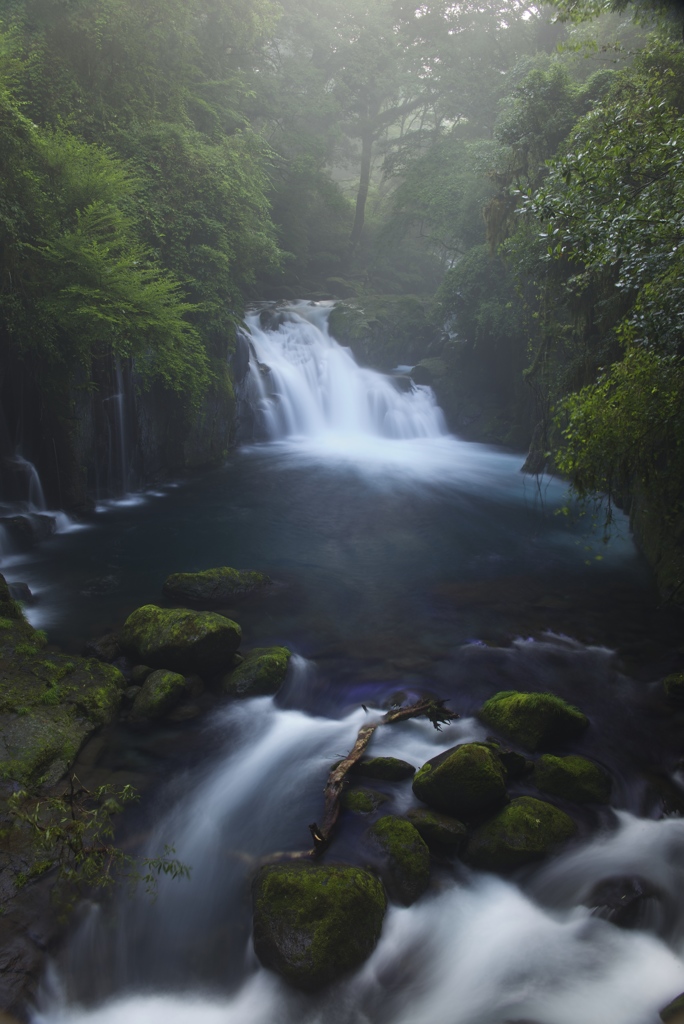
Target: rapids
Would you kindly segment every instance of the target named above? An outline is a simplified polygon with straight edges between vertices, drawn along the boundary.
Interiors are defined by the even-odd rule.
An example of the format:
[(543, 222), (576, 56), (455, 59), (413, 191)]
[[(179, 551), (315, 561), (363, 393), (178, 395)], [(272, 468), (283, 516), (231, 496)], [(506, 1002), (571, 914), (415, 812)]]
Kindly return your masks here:
[[(133, 827), (147, 831), (146, 849), (153, 856), (169, 842), (192, 871), (190, 882), (163, 879), (156, 903), (141, 895), (82, 907), (78, 925), (47, 974), (33, 1024), (369, 1024), (658, 1024), (658, 1009), (684, 989), (684, 820), (662, 812), (677, 809), (679, 737), (656, 684), (670, 657), (658, 641), (670, 621), (644, 597), (648, 576), (619, 514), (608, 543), (567, 505), (564, 485), (553, 478), (538, 482), (520, 475), (521, 456), (451, 437), (430, 388), (400, 391), (389, 378), (360, 366), (328, 333), (329, 304), (298, 303), (284, 309), (255, 311), (248, 319), (251, 358), (240, 396), (254, 414), (255, 441), (235, 453), (223, 470), (108, 507), (87, 532), (55, 537), (20, 572), (43, 596), (32, 615), (67, 647), (120, 618), (137, 605), (156, 600), (165, 574), (223, 564), (266, 570), (277, 582), (272, 594), (235, 607), (248, 646), (284, 642), (296, 652), (285, 687), (277, 696), (227, 704), (184, 726), (166, 726), (157, 742), (119, 728), (99, 764), (115, 773), (146, 765), (155, 780)], [(503, 879), (449, 862), (435, 863), (431, 890), (411, 908), (390, 907), (379, 946), (361, 970), (320, 996), (299, 995), (258, 965), (250, 945), (249, 866), (274, 851), (306, 848), (330, 764), (352, 746), (358, 729), (388, 702), (428, 692), (447, 698), (462, 719), (440, 733), (418, 720), (377, 732), (371, 750), (420, 764), (448, 746), (487, 735), (473, 713), (492, 692), (510, 688), (551, 690), (583, 707), (593, 724), (576, 749), (604, 764), (614, 778), (613, 807), (582, 810), (579, 836), (561, 856)], [(659, 912), (629, 932), (595, 916), (584, 903), (595, 884), (617, 875), (645, 877), (659, 890)], [(365, 821), (346, 814), (329, 857), (355, 861)], [(400, 815), (415, 803), (409, 783), (377, 785), (390, 799), (385, 808)], [(665, 805), (654, 775), (667, 782), (670, 804)]]

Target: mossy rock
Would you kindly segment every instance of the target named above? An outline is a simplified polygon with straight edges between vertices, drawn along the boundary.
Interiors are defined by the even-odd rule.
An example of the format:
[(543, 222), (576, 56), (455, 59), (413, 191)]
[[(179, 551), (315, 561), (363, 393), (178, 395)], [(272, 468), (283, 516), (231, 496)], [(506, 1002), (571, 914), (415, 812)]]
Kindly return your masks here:
[(359, 867), (314, 864), (294, 863), (261, 867), (252, 884), (254, 949), (261, 963), (279, 974), (292, 985), (308, 991), (321, 989), (362, 964), (374, 949), (380, 936), (387, 902), (382, 884), (373, 874)]
[(129, 657), (136, 662), (156, 668), (166, 668), (182, 674), (213, 674), (230, 664), (241, 640), (241, 630), (238, 624), (217, 613), (184, 609), (163, 609), (153, 605), (145, 605), (133, 612), (125, 622), (122, 633), (122, 643)]
[(475, 830), (467, 845), (464, 858), (474, 867), (494, 872), (507, 871), (544, 857), (559, 844), (568, 840), (576, 834), (576, 826), (573, 820), (561, 810), (550, 804), (532, 797), (518, 797), (510, 802), (498, 815)]
[(229, 567), (220, 567), (192, 573), (175, 573), (168, 577), (163, 586), (163, 592), (166, 597), (173, 601), (194, 606), (207, 608), (218, 607), (227, 603), (237, 596), (249, 593), (272, 583), (271, 579), (261, 572), (239, 570)]
[(467, 817), (479, 814), (500, 805), (507, 799), (506, 786), (506, 775), (501, 761), (487, 744), (477, 743), (466, 743), (433, 758), (420, 768), (413, 780), (413, 792), (419, 800), (440, 811), (460, 817)]
[(535, 764), (533, 780), (538, 789), (566, 800), (581, 803), (590, 802), (607, 803), (610, 797), (611, 780), (604, 770), (588, 759), (575, 755), (560, 757), (552, 755), (543, 755)]
[(376, 757), (361, 760), (354, 767), (352, 773), (357, 776), (393, 782), (402, 781), (412, 777), (416, 770), (414, 766), (403, 760), (392, 757)]
[(684, 993), (682, 993), (660, 1011), (660, 1019), (666, 1024), (684, 1024)]
[(465, 825), (457, 819), (447, 815), (424, 808), (412, 808), (407, 813), (407, 818), (428, 845), (437, 845), (457, 853), (463, 849), (468, 835), (468, 831)]
[(684, 672), (671, 673), (663, 679), (663, 686), (666, 697), (673, 703), (684, 704)]
[(415, 902), (428, 888), (430, 877), (430, 856), (428, 847), (418, 831), (409, 821), (389, 814), (370, 827), (367, 834), (372, 843), (382, 852), (384, 859), (383, 879), (390, 897), (401, 904), (408, 906)]
[(384, 794), (366, 787), (352, 787), (344, 791), (341, 798), (341, 806), (346, 810), (360, 814), (368, 814), (377, 810), (382, 804), (387, 802), (388, 797)]
[(0, 619), (24, 621), (24, 616), (20, 604), (12, 598), (9, 587), (4, 576), (0, 575)]
[(526, 693), (515, 691), (501, 691), (484, 703), (479, 713), (479, 718), (505, 736), (526, 749), (533, 750), (544, 749), (577, 738), (587, 727), (589, 723), (587, 718), (581, 711), (551, 693)]
[(171, 710), (180, 701), (185, 691), (185, 676), (163, 669), (159, 669), (151, 672), (146, 678), (139, 692), (135, 698), (132, 708), (132, 717), (139, 719), (155, 719), (161, 717)]
[(292, 652), (286, 647), (275, 646), (266, 648), (256, 648), (250, 651), (233, 671), (225, 676), (222, 681), (223, 688), (229, 696), (243, 698), (275, 694), (284, 682)]

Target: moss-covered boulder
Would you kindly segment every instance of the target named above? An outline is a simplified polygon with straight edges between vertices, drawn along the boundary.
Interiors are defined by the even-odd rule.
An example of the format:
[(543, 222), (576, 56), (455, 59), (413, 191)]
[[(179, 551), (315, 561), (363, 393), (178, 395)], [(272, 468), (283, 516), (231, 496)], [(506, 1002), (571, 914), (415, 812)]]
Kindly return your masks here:
[(576, 833), (576, 826), (573, 820), (561, 810), (550, 804), (532, 797), (520, 797), (513, 800), (496, 816), (475, 830), (466, 847), (465, 859), (476, 868), (496, 872), (510, 870), (541, 858), (549, 853), (559, 844), (571, 838)]
[(427, 845), (416, 828), (408, 820), (390, 815), (382, 818), (368, 829), (367, 838), (381, 852), (383, 859), (382, 876), (390, 897), (403, 905), (408, 906), (415, 902), (428, 888), (430, 877), (430, 855)]
[(468, 831), (465, 825), (457, 819), (447, 815), (424, 808), (412, 808), (407, 813), (406, 817), (429, 846), (437, 845), (457, 853), (463, 849), (468, 835)]
[(19, 604), (12, 598), (9, 587), (4, 577), (0, 574), (0, 618), (10, 620), (16, 620), (23, 621), (23, 613)]
[(266, 648), (256, 648), (250, 651), (233, 671), (223, 677), (222, 686), (226, 693), (233, 697), (243, 698), (275, 694), (284, 682), (292, 652), (286, 647), (275, 646)]
[(560, 757), (552, 755), (543, 755), (535, 764), (533, 783), (542, 791), (569, 801), (581, 803), (589, 802), (604, 803), (608, 802), (611, 788), (611, 780), (604, 770), (588, 759), (575, 755)]
[(684, 1024), (684, 993), (682, 993), (660, 1011), (660, 1019), (666, 1024)]
[(370, 788), (356, 786), (346, 789), (343, 793), (341, 799), (341, 806), (346, 810), (359, 814), (367, 814), (372, 813), (389, 800), (386, 795)]
[(254, 946), (257, 957), (264, 966), (277, 972), (295, 987), (311, 991), (320, 989), (360, 966), (374, 949), (380, 936), (387, 903), (383, 886), (375, 876), (361, 868), (338, 865), (319, 865), (295, 863), (261, 867), (252, 884)]
[(412, 777), (416, 770), (414, 766), (403, 760), (392, 757), (374, 757), (360, 760), (354, 767), (352, 775), (392, 782), (402, 781)]
[(210, 608), (224, 605), (237, 596), (248, 593), (271, 584), (271, 579), (261, 572), (239, 570), (229, 567), (220, 567), (192, 573), (175, 573), (168, 577), (163, 586), (163, 594), (172, 601), (198, 607)]
[(678, 672), (670, 674), (663, 679), (663, 686), (666, 697), (673, 703), (678, 704), (684, 704), (684, 672)]
[(133, 612), (125, 622), (122, 633), (122, 644), (129, 657), (136, 662), (156, 668), (165, 668), (184, 674), (213, 674), (230, 664), (241, 640), (241, 630), (238, 624), (220, 614), (186, 609), (163, 609), (153, 605), (145, 605)]
[(124, 677), (116, 668), (96, 660), (44, 652), (45, 637), (23, 620), (0, 620), (0, 778), (30, 787), (56, 782), (68, 770), (82, 745), (96, 728), (114, 721), (126, 688)]
[(589, 724), (586, 716), (581, 711), (551, 693), (526, 693), (515, 691), (501, 691), (484, 703), (478, 715), (481, 720), (514, 742), (529, 750), (545, 749), (572, 740), (582, 734)]
[(131, 713), (134, 718), (143, 719), (155, 719), (161, 717), (170, 711), (180, 700), (185, 692), (185, 680), (184, 676), (165, 669), (159, 669), (151, 672), (146, 678), (134, 701)]
[(500, 805), (507, 799), (506, 786), (506, 775), (502, 764), (496, 754), (486, 743), (467, 743), (445, 752), (430, 760), (420, 768), (413, 780), (413, 791), (418, 799), (440, 811), (460, 817), (467, 817), (479, 814)]

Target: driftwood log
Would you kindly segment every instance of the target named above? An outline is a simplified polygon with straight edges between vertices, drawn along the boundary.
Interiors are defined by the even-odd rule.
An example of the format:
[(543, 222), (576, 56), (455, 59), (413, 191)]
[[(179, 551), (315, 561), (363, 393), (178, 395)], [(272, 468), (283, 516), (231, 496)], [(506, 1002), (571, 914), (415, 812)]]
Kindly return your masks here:
[(390, 710), (379, 720), (372, 724), (362, 726), (357, 735), (356, 741), (351, 751), (330, 770), (324, 791), (325, 797), (325, 806), (321, 826), (314, 822), (309, 827), (313, 840), (313, 848), (305, 855), (315, 858), (322, 854), (330, 843), (340, 812), (340, 802), (349, 771), (359, 762), (376, 730), (381, 727), (414, 718), (426, 717), (438, 731), (443, 724), (449, 724), (461, 716), (446, 708), (444, 700), (425, 698), (411, 705)]

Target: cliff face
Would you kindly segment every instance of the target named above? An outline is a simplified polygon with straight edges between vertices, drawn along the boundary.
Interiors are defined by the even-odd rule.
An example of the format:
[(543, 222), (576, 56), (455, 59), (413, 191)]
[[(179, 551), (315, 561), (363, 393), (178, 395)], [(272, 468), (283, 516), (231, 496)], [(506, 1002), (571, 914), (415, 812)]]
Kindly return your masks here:
[(74, 510), (90, 508), (96, 500), (117, 496), (173, 474), (219, 461), (231, 445), (234, 431), (235, 400), (226, 344), (224, 358), (215, 360), (213, 382), (197, 409), (189, 409), (182, 396), (158, 383), (146, 388), (133, 362), (104, 359), (91, 365), (89, 371), (60, 369), (46, 378), (38, 366), (18, 361), (0, 367), (0, 501), (29, 501), (26, 459), (37, 469), (47, 507)]

